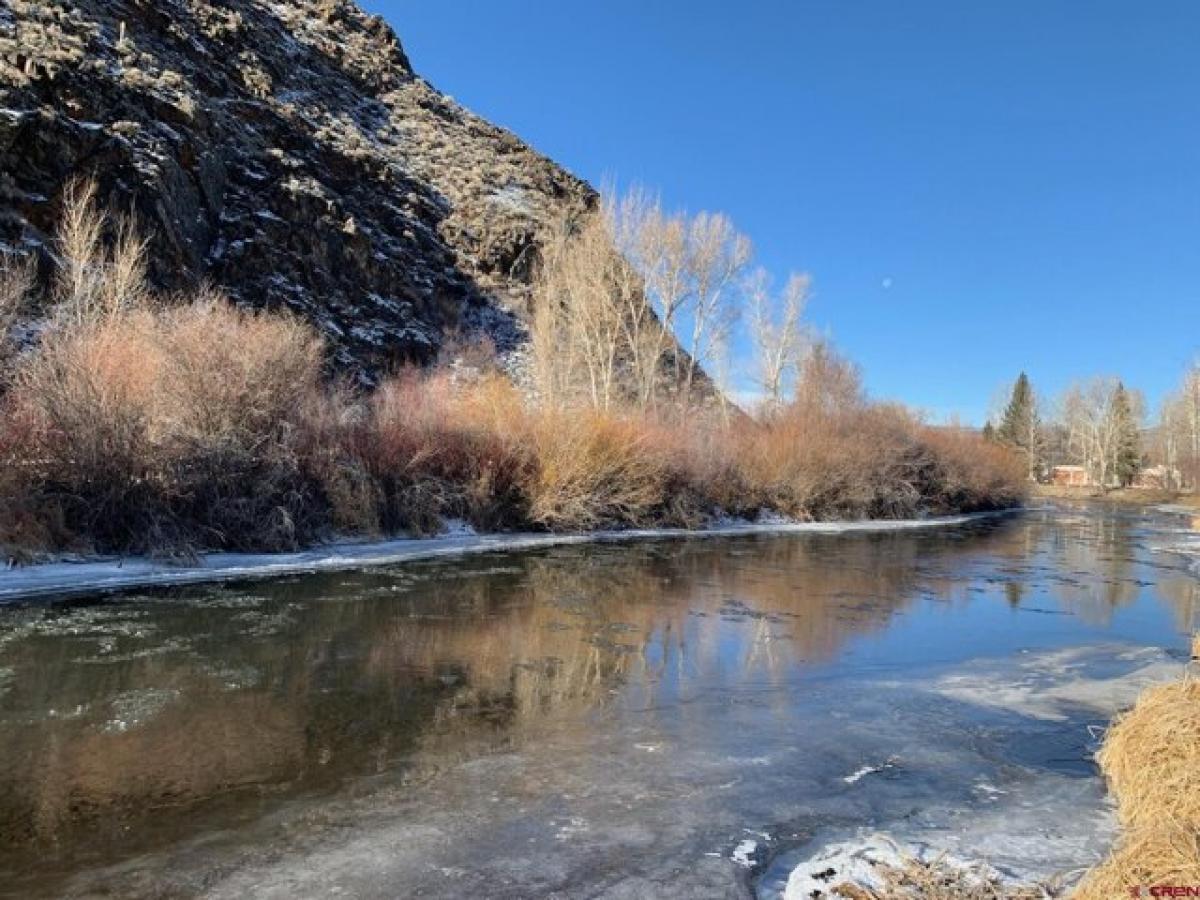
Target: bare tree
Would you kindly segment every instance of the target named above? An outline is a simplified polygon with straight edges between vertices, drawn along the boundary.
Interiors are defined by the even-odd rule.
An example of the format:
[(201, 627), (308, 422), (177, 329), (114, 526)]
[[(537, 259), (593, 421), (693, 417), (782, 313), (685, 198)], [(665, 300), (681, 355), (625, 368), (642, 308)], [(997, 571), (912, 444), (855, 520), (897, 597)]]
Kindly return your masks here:
[(12, 332), (17, 320), (31, 297), (36, 283), (36, 272), (34, 260), (30, 257), (19, 256), (9, 253), (0, 253), (0, 389), (4, 381), (15, 352)]
[(737, 232), (728, 218), (722, 214), (700, 213), (689, 222), (688, 233), (690, 279), (692, 283), (691, 336), (687, 366), (682, 391), (682, 402), (685, 408), (690, 404), (695, 375), (699, 365), (712, 359), (715, 348), (727, 341), (739, 313), (737, 288), (753, 253), (749, 238)]
[[(538, 377), (543, 395), (561, 400), (583, 393), (593, 405), (604, 408), (621, 398), (646, 409), (659, 403), (668, 366), (674, 371), (670, 382), (684, 408), (689, 407), (700, 367), (720, 368), (740, 310), (741, 286), (751, 252), (750, 243), (723, 215), (702, 213), (692, 218), (665, 214), (658, 200), (636, 189), (619, 198), (606, 197), (600, 213), (575, 223), (564, 223), (543, 249), (543, 264), (538, 284), (534, 344)], [(788, 288), (803, 293), (800, 281)], [(686, 331), (686, 353), (680, 349)]]
[(544, 259), (538, 287), (533, 339), (537, 376), (543, 397), (554, 404), (569, 401), (581, 393), (595, 408), (609, 408), (622, 392), (621, 373), (628, 357), (631, 312), (642, 289), (628, 262), (614, 249), (604, 215), (592, 215), (577, 225), (563, 223), (544, 251)]
[(861, 374), (858, 366), (837, 352), (827, 339), (813, 340), (805, 350), (798, 371), (794, 393), (793, 403), (802, 408), (826, 413), (851, 412), (862, 407), (865, 402)]
[(1181, 476), (1185, 465), (1184, 458), (1187, 447), (1188, 426), (1186, 412), (1186, 407), (1180, 394), (1165, 397), (1160, 410), (1158, 427), (1155, 431), (1151, 451), (1152, 457), (1163, 466), (1164, 475), (1163, 486), (1168, 489), (1182, 489), (1185, 485)]
[(1178, 389), (1165, 399), (1161, 410), (1159, 428), (1159, 451), (1172, 478), (1176, 472), (1181, 473), (1183, 483), (1176, 486), (1195, 488), (1200, 482), (1200, 360), (1190, 365), (1185, 372)]
[(671, 328), (683, 298), (682, 286), (675, 287), (682, 257), (674, 251), (675, 244), (671, 229), (667, 228), (658, 201), (636, 187), (617, 200), (610, 192), (604, 202), (605, 219), (613, 249), (623, 257), (625, 264), (615, 269), (615, 288), (624, 311), (622, 321), (630, 392), (637, 405), (644, 409), (655, 403), (662, 379), (664, 358), (672, 339)]
[(810, 286), (810, 276), (792, 274), (779, 298), (770, 290), (769, 275), (760, 267), (746, 280), (745, 292), (750, 314), (750, 329), (755, 347), (756, 380), (763, 392), (767, 405), (776, 406), (782, 402), (789, 377), (794, 377), (800, 363), (807, 339), (802, 324), (803, 313), (808, 301)]
[(111, 252), (104, 247), (104, 235), (110, 219), (96, 205), (97, 186), (93, 180), (71, 180), (64, 189), (63, 208), (55, 242), (59, 260), (54, 296), (56, 314), (60, 321), (70, 326), (79, 326), (115, 317), (123, 311), (140, 306), (147, 299), (146, 264), (147, 241), (139, 233), (131, 218), (123, 217), (117, 223), (115, 240)]
[[(658, 326), (645, 331), (640, 370), (642, 374), (639, 397), (642, 406), (655, 404), (661, 368), (677, 339), (679, 320), (691, 297), (688, 231), (686, 223), (681, 216), (666, 216), (657, 200), (647, 200), (644, 195), (635, 194), (623, 207), (625, 224), (618, 232), (618, 245), (634, 264), (643, 279), (646, 300)], [(679, 354), (671, 352), (674, 380), (677, 386), (682, 376)]]

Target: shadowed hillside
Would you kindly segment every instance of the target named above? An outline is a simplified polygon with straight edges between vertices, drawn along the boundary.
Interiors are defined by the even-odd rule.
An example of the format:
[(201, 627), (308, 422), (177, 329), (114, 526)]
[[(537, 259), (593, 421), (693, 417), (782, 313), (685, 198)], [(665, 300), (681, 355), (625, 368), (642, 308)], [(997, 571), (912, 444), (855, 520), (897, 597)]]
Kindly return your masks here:
[(134, 211), (152, 243), (150, 277), (161, 288), (184, 288), (208, 277), (249, 307), (289, 308), (315, 324), (333, 348), (338, 365), (372, 373), (401, 361), (430, 361), (448, 330), (485, 331), (502, 351), (521, 343), (529, 292), (531, 251), (561, 214), (595, 205), (590, 187), (504, 131), (471, 114), (416, 76), (392, 29), (347, 0), (230, 0), (81, 0), (73, 2), (11, 0), (0, 8), (0, 247), (47, 254), (70, 177), (97, 177), (103, 207)]

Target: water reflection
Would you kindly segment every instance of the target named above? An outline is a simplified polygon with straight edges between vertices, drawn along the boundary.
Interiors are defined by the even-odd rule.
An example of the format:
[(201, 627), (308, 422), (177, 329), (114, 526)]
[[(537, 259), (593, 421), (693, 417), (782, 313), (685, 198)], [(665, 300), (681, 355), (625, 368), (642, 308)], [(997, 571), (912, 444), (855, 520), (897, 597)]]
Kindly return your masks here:
[[(729, 539), (580, 547), (252, 586), (198, 589), (91, 604), (0, 611), (0, 878), (13, 884), (119, 858), (195, 833), (255, 819), (280, 798), (332, 791), (352, 776), (431, 777), (440, 759), (516, 740), (541, 719), (580, 717), (607, 706), (668, 704), (695, 692), (747, 683), (789, 684), (836, 661), (850, 640), (882, 632), (904, 610), (981, 602), (1015, 607), (1054, 604), (1091, 622), (1105, 622), (1150, 584), (1138, 575), (1137, 523), (1130, 519), (1081, 515), (1041, 515), (943, 532)], [(1160, 588), (1181, 622), (1195, 622), (1197, 585), (1181, 573), (1166, 573)]]

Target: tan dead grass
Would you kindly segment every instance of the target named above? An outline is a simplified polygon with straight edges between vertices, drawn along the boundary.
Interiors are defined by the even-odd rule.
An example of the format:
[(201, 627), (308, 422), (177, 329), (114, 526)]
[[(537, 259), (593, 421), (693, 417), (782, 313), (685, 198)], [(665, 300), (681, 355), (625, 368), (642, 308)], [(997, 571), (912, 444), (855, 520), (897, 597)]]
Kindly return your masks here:
[(1200, 828), (1200, 680), (1186, 677), (1178, 682), (1152, 687), (1143, 692), (1133, 709), (1118, 718), (1109, 730), (1097, 759), (1118, 800), (1120, 821), (1127, 827), (1149, 827), (1168, 820), (1182, 827)]
[(533, 438), (538, 465), (529, 487), (531, 519), (550, 528), (583, 529), (617, 525), (649, 525), (654, 523), (654, 512), (665, 503), (668, 471), (665, 459), (659, 454), (637, 422), (599, 414), (579, 412), (541, 415), (533, 427)]
[(1200, 834), (1195, 827), (1182, 827), (1163, 823), (1128, 831), (1120, 840), (1107, 860), (1087, 873), (1071, 895), (1072, 900), (1120, 900), (1131, 896), (1134, 888), (1146, 892), (1154, 886), (1189, 887), (1200, 885)]
[[(1200, 886), (1200, 682), (1189, 672), (1179, 681), (1146, 689), (1131, 710), (1114, 720), (1096, 757), (1118, 802), (1118, 817), (1126, 830), (1107, 860), (1087, 873), (1072, 895), (1075, 900), (1113, 900), (1155, 887), (1186, 888)], [(1193, 659), (1200, 653), (1200, 632), (1192, 640)]]

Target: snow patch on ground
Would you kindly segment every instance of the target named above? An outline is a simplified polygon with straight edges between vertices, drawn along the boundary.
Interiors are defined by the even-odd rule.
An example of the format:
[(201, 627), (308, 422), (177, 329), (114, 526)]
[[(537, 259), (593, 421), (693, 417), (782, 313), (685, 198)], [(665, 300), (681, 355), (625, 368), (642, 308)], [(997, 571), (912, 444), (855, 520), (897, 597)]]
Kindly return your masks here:
[(891, 759), (883, 764), (875, 765), (865, 765), (851, 774), (843, 777), (843, 781), (848, 784), (854, 784), (866, 776), (887, 770), (893, 768), (895, 764)]
[[(930, 862), (937, 859), (946, 866), (967, 870), (972, 868), (967, 861), (954, 856), (935, 852), (924, 846), (902, 846), (887, 835), (873, 834), (857, 840), (828, 844), (792, 872), (783, 895), (784, 900), (818, 900), (843, 896), (832, 891), (835, 887), (848, 883), (870, 890), (883, 887), (883, 879), (879, 873), (880, 866), (900, 867), (906, 858)], [(979, 874), (1000, 876), (995, 871), (985, 867)]]
[(110, 591), (141, 587), (182, 585), (357, 569), (446, 556), (533, 549), (596, 542), (619, 542), (646, 539), (685, 538), (803, 533), (828, 534), (899, 530), (958, 525), (1001, 514), (985, 513), (916, 520), (803, 523), (784, 521), (726, 523), (700, 530), (674, 529), (638, 529), (559, 534), (520, 533), (504, 534), (479, 534), (461, 528), (438, 538), (406, 538), (378, 541), (342, 541), (299, 552), (267, 554), (229, 553), (203, 554), (195, 565), (175, 565), (144, 557), (53, 562), (0, 570), (0, 603), (19, 599)]
[(478, 535), (476, 531), (469, 523), (464, 520), (458, 519), (449, 519), (444, 522), (441, 534), (442, 536), (453, 537), (473, 536)]
[(733, 862), (738, 865), (747, 868), (751, 868), (755, 865), (758, 848), (758, 841), (751, 839), (744, 839), (733, 850), (730, 857)]

